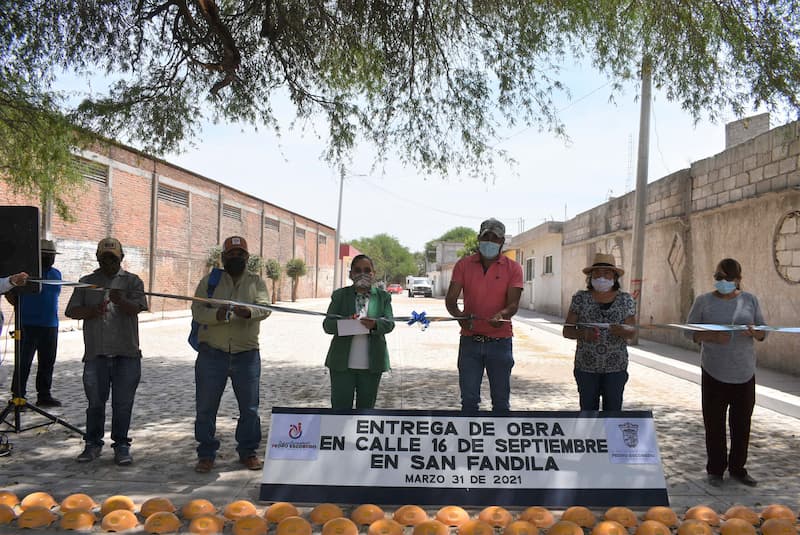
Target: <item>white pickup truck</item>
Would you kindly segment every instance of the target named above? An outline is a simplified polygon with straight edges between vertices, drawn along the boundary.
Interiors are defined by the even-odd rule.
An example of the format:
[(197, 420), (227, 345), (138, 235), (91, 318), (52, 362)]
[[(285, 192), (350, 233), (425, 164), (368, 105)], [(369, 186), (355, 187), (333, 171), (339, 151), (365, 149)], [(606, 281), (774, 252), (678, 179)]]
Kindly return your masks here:
[(424, 277), (413, 277), (409, 276), (406, 280), (406, 287), (409, 297), (413, 297), (419, 295), (426, 297), (433, 297), (433, 287), (430, 280)]

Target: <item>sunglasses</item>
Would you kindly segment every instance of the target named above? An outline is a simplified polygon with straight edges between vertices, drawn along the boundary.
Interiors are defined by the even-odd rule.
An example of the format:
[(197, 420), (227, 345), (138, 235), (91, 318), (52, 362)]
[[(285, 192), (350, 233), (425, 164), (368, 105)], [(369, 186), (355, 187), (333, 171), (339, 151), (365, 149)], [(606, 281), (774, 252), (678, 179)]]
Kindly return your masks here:
[(365, 273), (363, 274), (368, 274), (372, 273), (372, 269), (368, 267), (362, 268), (364, 269), (360, 268), (356, 267), (357, 268), (352, 268), (351, 270), (353, 274), (360, 274)]

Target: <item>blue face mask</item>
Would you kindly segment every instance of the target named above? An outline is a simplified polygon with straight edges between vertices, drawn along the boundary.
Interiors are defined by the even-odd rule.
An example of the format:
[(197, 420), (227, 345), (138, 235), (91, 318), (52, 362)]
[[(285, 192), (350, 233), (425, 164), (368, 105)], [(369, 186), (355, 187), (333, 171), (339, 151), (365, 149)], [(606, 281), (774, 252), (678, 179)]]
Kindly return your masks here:
[(490, 241), (479, 241), (479, 250), (482, 256), (489, 259), (492, 259), (498, 256), (500, 251), (501, 245)]
[(714, 285), (717, 291), (721, 294), (726, 295), (731, 293), (736, 290), (736, 281), (719, 280), (721, 281), (716, 281)]

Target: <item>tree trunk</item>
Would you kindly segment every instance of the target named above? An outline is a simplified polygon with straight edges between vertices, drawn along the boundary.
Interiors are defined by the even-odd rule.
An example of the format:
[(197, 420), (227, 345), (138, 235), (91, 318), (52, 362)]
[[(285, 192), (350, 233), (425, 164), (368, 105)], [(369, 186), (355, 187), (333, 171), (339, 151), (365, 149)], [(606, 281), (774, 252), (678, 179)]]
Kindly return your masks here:
[(295, 277), (292, 278), (291, 291), (291, 298), (292, 302), (296, 302), (296, 296), (297, 280), (299, 280)]
[(271, 299), (271, 303), (274, 304), (276, 303), (276, 288), (275, 290), (276, 284), (276, 280), (272, 278), (272, 288)]

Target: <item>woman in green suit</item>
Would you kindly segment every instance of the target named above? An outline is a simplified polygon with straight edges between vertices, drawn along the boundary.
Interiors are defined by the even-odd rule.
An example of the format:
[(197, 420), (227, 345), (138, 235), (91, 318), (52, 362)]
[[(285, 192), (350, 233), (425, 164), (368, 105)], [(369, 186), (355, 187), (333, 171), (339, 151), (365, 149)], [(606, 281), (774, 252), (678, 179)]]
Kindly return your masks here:
[[(385, 335), (395, 329), (390, 294), (372, 286), (374, 279), (374, 265), (369, 257), (362, 254), (353, 258), (349, 275), (354, 284), (333, 292), (323, 325), (324, 331), (333, 336), (325, 363), (329, 370), (331, 385), (331, 404), (333, 409), (352, 409), (354, 396), (356, 401), (356, 409), (374, 408), (382, 373), (390, 368)], [(369, 333), (346, 336), (339, 335), (337, 323), (340, 318), (357, 318)]]

